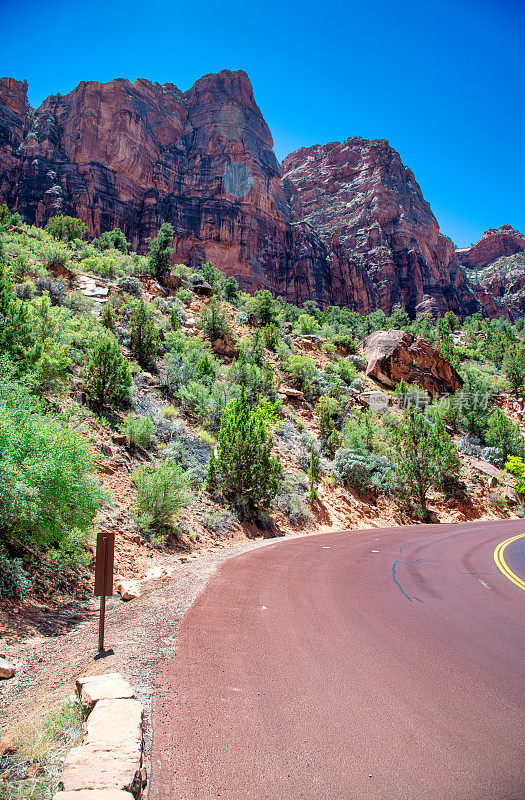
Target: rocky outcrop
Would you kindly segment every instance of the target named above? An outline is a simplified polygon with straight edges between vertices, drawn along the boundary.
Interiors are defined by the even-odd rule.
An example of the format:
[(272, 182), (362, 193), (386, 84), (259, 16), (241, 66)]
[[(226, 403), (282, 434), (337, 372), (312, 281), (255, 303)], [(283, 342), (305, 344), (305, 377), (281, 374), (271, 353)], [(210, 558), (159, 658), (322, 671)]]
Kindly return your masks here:
[(431, 395), (442, 395), (458, 391), (462, 386), (462, 380), (450, 363), (426, 340), (401, 330), (374, 332), (365, 339), (362, 345), (362, 352), (367, 361), (366, 374), (388, 389), (392, 389), (401, 381), (410, 384), (417, 384)]
[(86, 222), (90, 237), (120, 226), (135, 250), (143, 253), (164, 220), (174, 224), (174, 261), (196, 266), (206, 260), (213, 260), (225, 274), (235, 276), (245, 291), (266, 288), (294, 303), (313, 298), (321, 305), (340, 304), (365, 314), (380, 307), (388, 314), (397, 308), (439, 315), (450, 308), (461, 316), (481, 309), (450, 243), (441, 233), (413, 175), (386, 141), (358, 139), (300, 150), (286, 158), (282, 170), (275, 157), (271, 134), (256, 104), (246, 73), (225, 71), (203, 77), (184, 94), (175, 85), (117, 79), (107, 83), (83, 82), (66, 96), (51, 96), (34, 112), (27, 102), (27, 84), (8, 78), (0, 79), (0, 200), (21, 214), (25, 221), (41, 225), (58, 212), (77, 216)]
[(465, 267), (472, 270), (479, 270), (491, 264), (503, 256), (509, 256), (519, 252), (525, 250), (525, 236), (508, 225), (504, 225), (499, 228), (486, 231), (477, 243), (468, 248), (456, 250), (456, 255), (461, 264)]
[(486, 231), (480, 240), (469, 248), (456, 251), (458, 258), (466, 268), (477, 298), (490, 317), (505, 316), (514, 320), (525, 315), (525, 236), (507, 224), (497, 229)]
[(147, 238), (155, 235), (163, 220), (171, 222), (175, 229), (174, 260), (195, 266), (210, 258), (228, 275), (234, 275), (245, 290), (268, 288), (296, 303), (312, 298), (323, 304), (332, 300), (330, 269), (325, 246), (307, 226), (291, 226), (291, 211), (281, 185), (281, 170), (274, 154), (271, 134), (256, 104), (246, 73), (225, 71), (204, 77), (184, 94), (173, 85), (118, 79), (106, 84), (84, 81), (68, 95), (49, 97), (35, 113), (30, 112), (26, 97), (27, 85), (7, 79), (0, 81), (4, 133), (0, 142), (1, 198), (28, 222), (41, 225), (58, 212), (77, 216), (86, 222), (89, 236), (120, 226), (134, 249), (144, 252)]
[(358, 310), (365, 312), (378, 308), (389, 315), (397, 308), (404, 308), (412, 317), (417, 313), (430, 313), (436, 316), (450, 309), (461, 315), (479, 310), (479, 304), (468, 284), (465, 273), (455, 255), (452, 241), (440, 234), (438, 224), (424, 198), (412, 172), (402, 164), (399, 154), (384, 140), (370, 140), (354, 137), (342, 143), (337, 142), (298, 150), (283, 161), (284, 176), (295, 220), (306, 223), (319, 234), (329, 251), (333, 264), (333, 286), (343, 304), (347, 302), (345, 291), (350, 285), (358, 299)]

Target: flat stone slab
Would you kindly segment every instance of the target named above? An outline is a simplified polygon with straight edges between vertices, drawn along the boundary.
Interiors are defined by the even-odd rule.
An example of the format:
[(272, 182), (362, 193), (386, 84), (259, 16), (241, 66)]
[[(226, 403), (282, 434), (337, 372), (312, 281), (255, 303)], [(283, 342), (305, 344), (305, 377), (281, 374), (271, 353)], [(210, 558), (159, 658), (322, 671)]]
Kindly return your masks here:
[(109, 700), (98, 701), (87, 721), (87, 733), (83, 744), (88, 744), (97, 742), (115, 746), (125, 743), (139, 745), (142, 741), (142, 727), (143, 709), (141, 704), (138, 700), (130, 699), (121, 699)]
[[(136, 742), (119, 744), (92, 742), (72, 749), (65, 759), (59, 788), (65, 792), (76, 792), (87, 789), (122, 790), (135, 795), (139, 795), (142, 785), (141, 763), (142, 759), (142, 744)], [(78, 800), (78, 796), (73, 799)]]
[(92, 708), (98, 701), (106, 699), (130, 699), (135, 698), (135, 693), (131, 685), (118, 674), (95, 677), (90, 680), (80, 679), (81, 683), (77, 680), (77, 685), (80, 689), (80, 698), (83, 705), (88, 708)]
[(114, 790), (87, 789), (87, 790), (59, 792), (54, 796), (53, 800), (133, 800), (133, 795), (126, 791)]

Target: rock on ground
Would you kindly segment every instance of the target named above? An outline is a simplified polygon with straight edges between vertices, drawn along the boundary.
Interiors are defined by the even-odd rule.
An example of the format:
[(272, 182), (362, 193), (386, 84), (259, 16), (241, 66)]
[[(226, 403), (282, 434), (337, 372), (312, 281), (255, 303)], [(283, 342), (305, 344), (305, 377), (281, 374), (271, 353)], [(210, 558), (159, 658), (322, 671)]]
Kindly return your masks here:
[(462, 388), (463, 381), (452, 365), (426, 340), (401, 330), (376, 331), (365, 339), (362, 345), (363, 354), (367, 360), (366, 374), (387, 388), (392, 389), (402, 380), (409, 384), (415, 383), (433, 396), (455, 392)]
[(0, 678), (7, 679), (13, 677), (15, 673), (15, 666), (5, 659), (0, 657)]

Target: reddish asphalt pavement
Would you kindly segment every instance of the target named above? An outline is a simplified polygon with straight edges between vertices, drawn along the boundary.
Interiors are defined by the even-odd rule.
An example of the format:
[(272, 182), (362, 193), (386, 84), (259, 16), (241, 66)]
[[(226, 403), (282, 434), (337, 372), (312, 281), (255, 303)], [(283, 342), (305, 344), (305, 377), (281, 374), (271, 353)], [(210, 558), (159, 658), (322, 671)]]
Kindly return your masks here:
[(418, 526), (323, 534), (273, 542), (226, 561), (184, 617), (175, 649), (157, 676), (158, 688), (154, 701), (151, 795), (152, 800), (419, 800), (523, 800), (525, 796), (524, 624), (525, 592), (499, 572), (492, 558), (496, 544), (525, 531), (525, 521)]

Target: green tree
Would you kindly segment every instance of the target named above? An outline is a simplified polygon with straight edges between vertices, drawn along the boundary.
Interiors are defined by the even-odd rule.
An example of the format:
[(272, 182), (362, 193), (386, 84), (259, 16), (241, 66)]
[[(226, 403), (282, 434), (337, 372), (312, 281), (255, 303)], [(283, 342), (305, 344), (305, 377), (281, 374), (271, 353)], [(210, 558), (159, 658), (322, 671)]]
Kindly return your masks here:
[(159, 345), (159, 331), (153, 319), (153, 315), (142, 298), (136, 305), (130, 320), (131, 344), (131, 349), (137, 360), (143, 366), (149, 366), (154, 360), (157, 354)]
[(519, 429), (504, 413), (501, 409), (496, 408), (490, 416), (487, 429), (484, 436), (485, 442), (491, 447), (498, 448), (503, 451), (504, 456), (522, 456), (525, 452), (525, 441), (522, 436)]
[(92, 352), (84, 374), (84, 389), (94, 403), (99, 406), (110, 405), (121, 405), (128, 397), (132, 381), (129, 365), (122, 355), (118, 343), (113, 335), (107, 334), (97, 342)]
[(11, 214), (6, 204), (2, 204), (0, 207), (0, 232), (10, 230), (14, 227), (20, 226), (22, 222), (20, 215), (16, 213)]
[(46, 229), (53, 238), (66, 242), (70, 242), (76, 239), (84, 239), (87, 229), (86, 223), (74, 217), (58, 215), (50, 218), (46, 225)]
[(320, 457), (318, 450), (312, 446), (310, 450), (310, 457), (308, 471), (307, 475), (309, 487), (309, 496), (312, 501), (317, 499), (318, 494), (317, 493), (318, 487), (322, 477), (322, 471)]
[(321, 440), (325, 445), (334, 430), (336, 421), (339, 413), (339, 408), (337, 400), (323, 394), (319, 399), (315, 407), (314, 414), (317, 420), (318, 427)]
[(99, 246), (100, 250), (104, 250), (113, 248), (125, 254), (128, 252), (129, 244), (123, 231), (118, 227), (113, 230), (102, 233), (99, 239)]
[(218, 339), (223, 339), (231, 334), (231, 330), (225, 313), (219, 301), (214, 297), (210, 303), (203, 308), (198, 321), (199, 325), (208, 339), (212, 342)]
[(233, 276), (229, 276), (225, 281), (222, 287), (222, 296), (227, 302), (234, 303), (238, 300), (239, 296), (239, 286), (237, 280)]
[(249, 305), (257, 317), (261, 325), (267, 325), (278, 324), (279, 318), (279, 306), (269, 290), (263, 290), (256, 293), (250, 302)]
[(508, 380), (516, 394), (521, 395), (525, 395), (525, 344), (511, 346), (507, 355), (503, 363), (503, 367)]
[(442, 489), (450, 481), (458, 478), (460, 469), (460, 461), (453, 442), (447, 434), (442, 423), (438, 420), (433, 425), (418, 408), (410, 407), (393, 433), (394, 464), (398, 485), (405, 488), (408, 494), (416, 498), (419, 502), (424, 519), (428, 519), (427, 494), (431, 488)]
[(155, 239), (146, 239), (149, 246), (149, 265), (153, 273), (158, 280), (170, 270), (172, 250), (171, 244), (173, 239), (174, 231), (173, 226), (166, 222), (161, 225), (158, 235)]
[(115, 334), (116, 328), (116, 324), (115, 317), (111, 300), (109, 298), (104, 307), (103, 312), (101, 316), (101, 323), (105, 328)]
[[(280, 461), (271, 456), (273, 437), (264, 413), (259, 407), (250, 407), (242, 390), (241, 397), (230, 400), (226, 407), (218, 437), (217, 456), (213, 463), (215, 474), (215, 482), (220, 492), (248, 514), (268, 509), (280, 489), (282, 482), (282, 469)], [(208, 471), (208, 481), (212, 477)]]
[(0, 355), (6, 355), (16, 363), (18, 370), (22, 369), (27, 362), (28, 356), (28, 349), (32, 343), (32, 336), (29, 316), (27, 308), (23, 303), (14, 297), (12, 284), (5, 265), (2, 260), (0, 251)]

